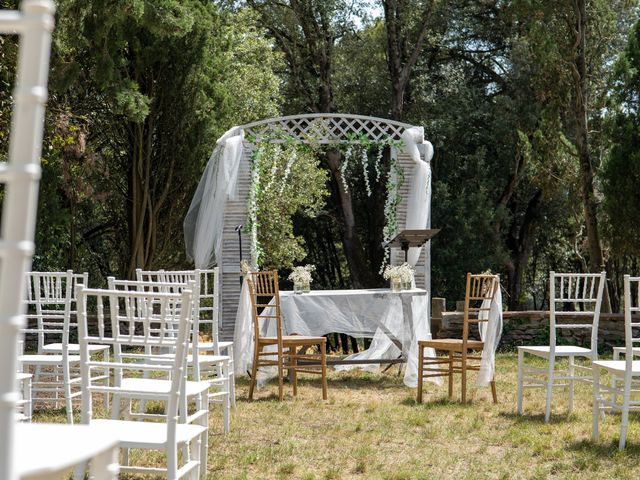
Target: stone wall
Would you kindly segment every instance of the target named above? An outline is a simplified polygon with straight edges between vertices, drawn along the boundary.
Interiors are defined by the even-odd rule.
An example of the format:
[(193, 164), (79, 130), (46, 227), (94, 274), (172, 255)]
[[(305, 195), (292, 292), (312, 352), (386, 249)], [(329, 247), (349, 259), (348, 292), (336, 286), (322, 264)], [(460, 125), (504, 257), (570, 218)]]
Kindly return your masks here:
[[(503, 350), (509, 350), (521, 345), (543, 345), (549, 343), (549, 312), (541, 311), (519, 311), (515, 312), (504, 312), (503, 316), (504, 326), (499, 348)], [(624, 346), (624, 314), (601, 314), (598, 332), (598, 343), (600, 349), (608, 350), (615, 346)], [(432, 323), (432, 332), (433, 338), (461, 338), (462, 332), (463, 312), (444, 312), (440, 313), (434, 304)], [(557, 344), (574, 344), (588, 346), (591, 333), (589, 329), (558, 329), (559, 338)], [(563, 323), (584, 323), (584, 316), (577, 311), (575, 315), (563, 316)], [(471, 328), (471, 338), (478, 338), (477, 329), (474, 324)]]

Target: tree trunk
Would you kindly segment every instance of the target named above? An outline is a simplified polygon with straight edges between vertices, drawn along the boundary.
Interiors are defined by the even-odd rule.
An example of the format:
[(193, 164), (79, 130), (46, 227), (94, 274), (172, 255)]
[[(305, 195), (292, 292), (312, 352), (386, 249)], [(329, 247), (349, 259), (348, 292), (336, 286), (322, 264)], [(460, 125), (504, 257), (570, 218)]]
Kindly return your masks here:
[(340, 209), (343, 222), (342, 235), (344, 250), (351, 276), (352, 286), (356, 288), (364, 288), (370, 286), (372, 279), (371, 273), (365, 258), (362, 245), (357, 231), (356, 226), (352, 200), (350, 192), (345, 189), (341, 173), (339, 168), (341, 163), (341, 154), (337, 151), (331, 151), (327, 153), (327, 163), (329, 167), (337, 195), (336, 199)]
[(507, 240), (507, 245), (511, 252), (510, 258), (505, 265), (508, 274), (507, 285), (509, 296), (508, 303), (510, 310), (519, 310), (522, 306), (520, 300), (522, 288), (522, 276), (529, 262), (536, 227), (541, 214), (542, 191), (538, 190), (529, 201), (519, 228), (513, 228)]
[[(576, 0), (574, 6), (576, 41), (577, 49), (575, 58), (574, 73), (576, 137), (576, 147), (579, 158), (581, 194), (584, 212), (589, 254), (589, 267), (592, 273), (604, 270), (604, 263), (602, 249), (600, 241), (597, 217), (597, 204), (593, 182), (594, 176), (589, 148), (588, 115), (588, 76), (586, 60), (586, 27), (587, 23), (586, 0)], [(608, 289), (606, 289), (602, 307), (603, 312), (611, 312)]]

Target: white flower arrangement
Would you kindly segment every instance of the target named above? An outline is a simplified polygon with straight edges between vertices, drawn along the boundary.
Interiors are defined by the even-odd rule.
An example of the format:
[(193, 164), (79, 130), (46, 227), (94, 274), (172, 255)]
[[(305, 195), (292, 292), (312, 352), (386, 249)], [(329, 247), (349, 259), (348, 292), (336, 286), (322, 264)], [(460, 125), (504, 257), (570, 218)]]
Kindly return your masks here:
[(241, 272), (243, 276), (247, 276), (252, 270), (251, 266), (250, 265), (245, 259), (241, 260), (240, 265)]
[(386, 267), (383, 274), (383, 279), (398, 282), (409, 283), (413, 280), (414, 270), (407, 262), (403, 264), (398, 266), (388, 265)]
[(311, 272), (316, 270), (316, 266), (309, 264), (303, 266), (296, 266), (287, 278), (295, 283), (302, 284), (310, 284), (312, 281), (312, 277)]

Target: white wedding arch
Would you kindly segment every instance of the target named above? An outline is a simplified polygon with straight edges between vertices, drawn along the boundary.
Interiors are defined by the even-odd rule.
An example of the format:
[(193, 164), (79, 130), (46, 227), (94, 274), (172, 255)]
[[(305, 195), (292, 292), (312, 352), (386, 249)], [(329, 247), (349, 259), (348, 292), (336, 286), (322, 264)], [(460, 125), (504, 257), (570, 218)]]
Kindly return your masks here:
[[(326, 113), (288, 116), (263, 120), (231, 128), (218, 141), (200, 181), (184, 222), (185, 241), (187, 253), (198, 269), (217, 265), (221, 274), (219, 293), (220, 336), (232, 340), (240, 292), (239, 273), (240, 252), (236, 226), (248, 224), (248, 202), (252, 185), (251, 160), (253, 152), (263, 142), (279, 143), (290, 142), (324, 145), (352, 143), (357, 145), (364, 138), (369, 143), (390, 145), (392, 157), (404, 173), (404, 181), (398, 191), (400, 201), (395, 210), (397, 230), (430, 228), (431, 216), (431, 173), (430, 164), (433, 154), (432, 143), (424, 140), (424, 128), (381, 118), (348, 114), (331, 114)], [(416, 286), (430, 290), (430, 251), (428, 242), (425, 248), (409, 250), (409, 262), (416, 267)], [(242, 255), (248, 260), (255, 243), (255, 233), (242, 236)], [(392, 249), (391, 256), (393, 264), (404, 262), (404, 254), (398, 249)]]

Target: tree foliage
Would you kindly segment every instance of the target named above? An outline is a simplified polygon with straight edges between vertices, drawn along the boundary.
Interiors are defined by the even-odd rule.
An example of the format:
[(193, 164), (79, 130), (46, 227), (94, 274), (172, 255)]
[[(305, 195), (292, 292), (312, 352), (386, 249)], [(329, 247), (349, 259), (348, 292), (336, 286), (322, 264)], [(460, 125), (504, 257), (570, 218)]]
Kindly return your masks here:
[(267, 268), (292, 268), (294, 263), (304, 260), (306, 255), (304, 238), (294, 234), (293, 221), (294, 215), (310, 218), (315, 218), (325, 206), (327, 174), (321, 169), (315, 152), (307, 146), (265, 143), (259, 146), (254, 157), (255, 167), (259, 169), (260, 184), (256, 199), (258, 230), (258, 241), (261, 249), (260, 266)]

